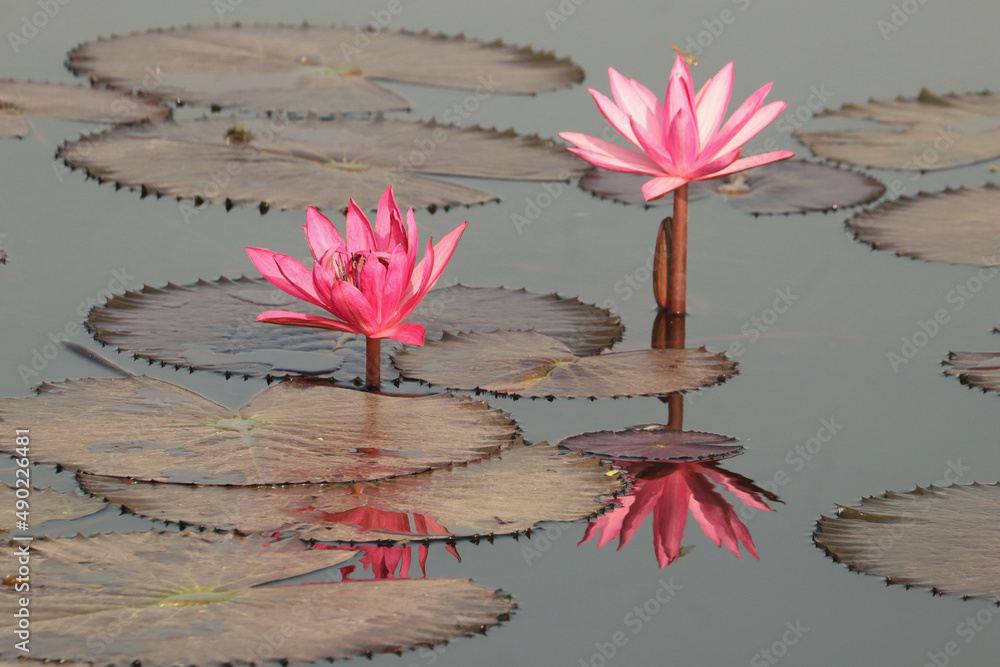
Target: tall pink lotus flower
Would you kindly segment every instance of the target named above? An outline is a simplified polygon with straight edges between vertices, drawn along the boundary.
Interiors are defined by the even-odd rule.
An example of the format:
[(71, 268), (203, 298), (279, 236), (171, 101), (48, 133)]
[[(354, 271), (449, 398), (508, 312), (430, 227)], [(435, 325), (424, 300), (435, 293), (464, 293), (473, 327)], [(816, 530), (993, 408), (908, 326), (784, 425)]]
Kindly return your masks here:
[(380, 339), (389, 338), (422, 346), (426, 329), (420, 324), (403, 322), (437, 281), (451, 257), (468, 223), (463, 223), (436, 244), (428, 241), (423, 259), (417, 264), (418, 236), (413, 210), (408, 209), (405, 224), (390, 186), (379, 201), (374, 229), (354, 200), (350, 201), (346, 224), (347, 236), (346, 243), (334, 225), (314, 207), (308, 207), (305, 231), (314, 260), (311, 271), (295, 258), (266, 249), (250, 247), (246, 250), (254, 264), (264, 277), (281, 290), (330, 312), (334, 318), (287, 311), (267, 311), (257, 317), (258, 321), (329, 329), (365, 335), (368, 343), (366, 377), (369, 387), (379, 386)]
[[(614, 102), (598, 91), (589, 89), (603, 115), (638, 151), (580, 133), (563, 132), (558, 135), (576, 146), (570, 150), (594, 165), (611, 170), (652, 176), (641, 189), (647, 202), (674, 191), (674, 214), (670, 229), (664, 229), (657, 246), (663, 246), (662, 254), (656, 263), (660, 279), (653, 282), (658, 305), (673, 314), (682, 315), (685, 311), (687, 212), (687, 183), (696, 180), (709, 180), (793, 156), (793, 152), (785, 150), (766, 153), (750, 157), (741, 157), (742, 147), (775, 119), (787, 105), (782, 101), (761, 106), (772, 85), (768, 83), (753, 94), (723, 123), (733, 87), (733, 62), (728, 63), (695, 94), (691, 74), (683, 58), (678, 55), (671, 73), (663, 103), (647, 88), (609, 68), (610, 79)], [(668, 281), (667, 276), (666, 237), (672, 238)]]
[(580, 544), (589, 541), (600, 531), (598, 548), (618, 537), (620, 548), (630, 541), (649, 514), (653, 514), (654, 549), (660, 568), (671, 564), (681, 555), (681, 542), (690, 510), (706, 535), (718, 546), (724, 545), (739, 559), (741, 543), (754, 558), (759, 557), (749, 532), (731, 505), (716, 491), (712, 482), (723, 485), (749, 506), (762, 511), (772, 511), (763, 498), (775, 499), (746, 478), (723, 469), (714, 462), (670, 463), (639, 463), (634, 461), (616, 460), (636, 478), (630, 494), (618, 500), (620, 506), (590, 522)]

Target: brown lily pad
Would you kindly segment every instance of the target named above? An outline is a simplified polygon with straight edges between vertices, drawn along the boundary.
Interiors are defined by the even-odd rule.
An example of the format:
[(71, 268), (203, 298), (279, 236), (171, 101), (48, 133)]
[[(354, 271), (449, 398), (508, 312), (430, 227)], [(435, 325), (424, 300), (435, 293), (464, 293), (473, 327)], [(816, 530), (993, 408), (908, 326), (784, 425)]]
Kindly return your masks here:
[[(438, 175), (521, 180), (565, 180), (585, 171), (584, 161), (540, 138), (477, 128), (461, 128), (429, 122), (383, 119), (294, 120), (277, 117), (241, 119), (215, 117), (119, 128), (63, 145), (58, 152), (70, 167), (86, 168), (88, 175), (149, 193), (231, 206), (289, 209), (343, 209), (351, 198), (373, 207), (388, 185), (393, 187), (398, 200), (415, 209), (477, 204), (499, 199), (492, 194), (433, 178)], [(186, 220), (197, 212), (185, 202), (180, 209)]]
[(622, 478), (594, 458), (575, 453), (560, 453), (558, 448), (541, 443), (530, 447), (520, 444), (486, 459), (437, 470), (364, 484), (306, 485), (271, 487), (197, 487), (175, 484), (152, 484), (111, 477), (79, 476), (88, 492), (142, 516), (189, 525), (246, 532), (293, 531), (305, 540), (368, 542), (502, 535), (523, 532), (543, 521), (570, 521), (587, 518), (606, 507), (611, 495), (624, 489)]
[(959, 378), (962, 383), (977, 387), (987, 391), (1000, 392), (1000, 353), (954, 352), (949, 352), (949, 358), (943, 362), (948, 366), (944, 371), (946, 375)]
[[(113, 298), (106, 306), (93, 309), (87, 323), (101, 342), (163, 364), (249, 376), (282, 376), (290, 374), (350, 378), (365, 376), (365, 340), (330, 330), (260, 323), (254, 318), (265, 310), (286, 310), (328, 316), (328, 312), (283, 293), (265, 280), (244, 277), (234, 280), (222, 278), (215, 282), (200, 281), (188, 287), (169, 284), (161, 289), (148, 287)], [(502, 329), (528, 329), (534, 327), (566, 343), (578, 355), (593, 354), (611, 345), (624, 331), (619, 319), (604, 309), (553, 294), (543, 295), (503, 288), (475, 288), (458, 285), (431, 290), (408, 320), (427, 326), (427, 340), (440, 336), (444, 330), (470, 329), (487, 332)], [(392, 380), (392, 366), (387, 356), (395, 346), (386, 340), (383, 346), (383, 381)]]
[[(0, 519), (0, 535), (6, 536), (12, 533), (24, 533), (33, 530), (48, 521), (55, 520), (71, 520), (90, 515), (103, 509), (107, 504), (92, 497), (78, 495), (74, 492), (64, 493), (48, 488), (44, 489), (32, 488), (26, 493), (24, 487), (16, 488), (0, 483), (0, 501), (7, 510)], [(25, 512), (24, 517), (27, 528), (18, 525), (19, 516), (15, 512)], [(18, 500), (23, 501), (25, 509), (18, 505)]]
[(154, 100), (115, 90), (57, 83), (7, 80), (0, 80), (0, 137), (23, 136), (29, 133), (30, 127), (24, 116), (44, 116), (73, 120), (106, 123), (133, 123), (144, 120), (155, 121), (164, 120), (171, 111)]
[(1000, 187), (988, 182), (985, 187), (950, 189), (937, 193), (921, 193), (915, 197), (902, 197), (898, 200), (886, 202), (849, 220), (847, 224), (857, 239), (870, 244), (876, 249), (894, 251), (897, 255), (935, 261), (982, 266), (993, 266), (1000, 263)]
[[(150, 532), (64, 539), (37, 538), (29, 547), (33, 572), (41, 572), (44, 585), (31, 585), (31, 657), (49, 660), (154, 666), (207, 665), (283, 662), (308, 662), (390, 652), (451, 640), (490, 627), (507, 618), (513, 605), (508, 597), (464, 580), (444, 579), (399, 580), (273, 585), (280, 581), (352, 559), (356, 552), (345, 550), (313, 550), (298, 540), (271, 541), (228, 535)], [(12, 586), (2, 586), (0, 592), (10, 613), (3, 623), (3, 631), (13, 638), (19, 594)], [(10, 640), (0, 648), (0, 658), (11, 659), (21, 654)], [(17, 558), (5, 558), (5, 581)], [(19, 542), (3, 545), (4, 555), (11, 556)]]
[[(283, 382), (264, 391), (236, 413), (187, 390), (162, 381), (142, 376), (119, 379), (86, 379), (43, 385), (37, 397), (0, 399), (0, 420), (32, 424), (32, 462), (60, 465), (70, 470), (164, 482), (206, 485), (238, 485), (362, 481), (412, 473), (485, 457), (509, 445), (518, 433), (510, 416), (483, 403), (446, 394), (413, 398), (387, 396), (304, 381)], [(0, 451), (14, 454), (15, 443), (0, 443)]]
[(584, 398), (603, 398), (661, 394), (692, 390), (719, 383), (735, 374), (736, 362), (727, 361), (723, 354), (710, 353), (705, 349), (656, 349), (609, 353), (580, 358), (558, 340), (535, 331), (501, 331), (489, 334), (465, 333), (454, 335), (446, 332), (441, 341), (429, 341), (422, 347), (406, 346), (394, 356), (393, 363), (403, 377), (454, 389), (490, 391), (499, 394), (516, 394), (529, 397)]
[(868, 497), (858, 506), (839, 506), (837, 518), (822, 517), (814, 534), (815, 543), (837, 561), (864, 572), (885, 577), (888, 583), (928, 588), (937, 594), (949, 594), (990, 599), (1000, 602), (1000, 530), (995, 519), (1000, 512), (1000, 485), (975, 484), (920, 488), (908, 493), (888, 492), (884, 497)]
[(243, 26), (238, 24), (150, 30), (86, 43), (70, 52), (68, 66), (76, 74), (119, 88), (131, 88), (148, 83), (151, 70), (165, 72), (149, 91), (163, 99), (205, 106), (326, 115), (349, 112), (407, 109), (408, 104), (403, 98), (380, 85), (376, 81), (396, 81), (479, 91), (482, 96), (497, 93), (530, 93), (559, 88), (581, 81), (584, 73), (567, 59), (523, 48), (425, 32), (416, 34), (368, 27), (259, 25)]
[[(798, 160), (784, 160), (711, 181), (694, 181), (689, 184), (689, 199), (694, 200), (717, 196), (738, 209), (752, 214), (784, 214), (834, 210), (871, 202), (884, 194), (885, 186), (879, 181), (865, 174), (828, 165)], [(651, 201), (644, 200), (641, 188), (649, 176), (593, 169), (580, 179), (580, 187), (602, 197), (629, 204), (639, 204), (649, 207), (672, 207), (673, 197), (664, 197)]]
[(559, 446), (609, 458), (663, 462), (694, 461), (717, 459), (731, 457), (741, 452), (743, 448), (735, 438), (709, 433), (672, 429), (656, 423), (617, 431), (602, 431), (586, 433), (567, 438), (560, 442)]
[(834, 160), (887, 169), (929, 171), (971, 164), (1000, 156), (1000, 96), (990, 93), (938, 96), (924, 89), (918, 97), (845, 105), (840, 110), (826, 112), (821, 115), (842, 118), (874, 120), (885, 127), (812, 132), (796, 132), (795, 137), (818, 155)]

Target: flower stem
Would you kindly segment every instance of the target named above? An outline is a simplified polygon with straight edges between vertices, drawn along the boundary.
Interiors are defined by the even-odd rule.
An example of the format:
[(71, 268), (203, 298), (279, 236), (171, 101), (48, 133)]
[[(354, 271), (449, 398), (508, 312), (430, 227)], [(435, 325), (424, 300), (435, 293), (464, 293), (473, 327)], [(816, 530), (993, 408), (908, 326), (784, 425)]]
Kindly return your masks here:
[(672, 232), (669, 239), (670, 245), (670, 250), (668, 262), (668, 270), (669, 276), (666, 308), (669, 313), (675, 315), (686, 315), (686, 309), (687, 234), (688, 218), (688, 184), (686, 183), (674, 192), (674, 206)]
[(381, 339), (368, 336), (366, 339), (366, 388), (375, 390), (380, 388), (381, 382), (380, 369), (381, 371)]

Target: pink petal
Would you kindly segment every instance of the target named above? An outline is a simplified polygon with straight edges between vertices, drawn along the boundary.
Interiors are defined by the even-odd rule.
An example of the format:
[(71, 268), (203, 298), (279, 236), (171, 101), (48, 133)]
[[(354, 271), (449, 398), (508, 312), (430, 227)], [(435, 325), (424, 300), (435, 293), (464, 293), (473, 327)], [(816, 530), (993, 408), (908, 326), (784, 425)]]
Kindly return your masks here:
[(734, 113), (725, 123), (715, 136), (710, 138), (708, 144), (702, 147), (701, 157), (706, 160), (711, 159), (720, 153), (730, 152), (723, 149), (729, 142), (743, 127), (748, 121), (760, 108), (766, 96), (773, 84), (769, 83), (754, 92)]
[(392, 251), (385, 277), (381, 300), (382, 308), (381, 322), (395, 322), (404, 318), (397, 318), (401, 299), (404, 291), (408, 283), (410, 274), (406, 251), (403, 246), (397, 245)]
[(777, 118), (780, 113), (787, 107), (787, 103), (779, 101), (769, 104), (758, 110), (717, 153), (724, 153), (741, 147)]
[(416, 263), (416, 259), (419, 249), (417, 224), (415, 218), (412, 207), (407, 212), (405, 229), (408, 264), (408, 273), (412, 273)]
[(675, 156), (670, 153), (667, 147), (657, 140), (642, 127), (633, 121), (633, 130), (645, 154), (660, 166), (660, 174), (679, 175)]
[(653, 131), (659, 135), (662, 122), (661, 118), (663, 111), (658, 99), (649, 89), (636, 81), (625, 77), (612, 68), (608, 68), (612, 92), (618, 107), (634, 122), (648, 128), (657, 127)]
[[(413, 277), (422, 269), (429, 273), (421, 279), (421, 285), (411, 294), (410, 289), (405, 292), (402, 298), (406, 301), (401, 309), (407, 311), (407, 315), (412, 311), (427, 292), (432, 289), (443, 272), (451, 258), (459, 241), (468, 225), (468, 220), (454, 229), (431, 248), (430, 243), (421, 264), (414, 269)], [(409, 288), (415, 287), (412, 277)]]
[(337, 281), (331, 289), (331, 306), (339, 306), (338, 310), (342, 309), (343, 314), (335, 312), (339, 317), (343, 317), (344, 321), (353, 326), (366, 335), (379, 329), (379, 324), (375, 316), (375, 311), (371, 304), (357, 287), (345, 281)]
[(315, 291), (312, 285), (312, 274), (297, 260), (289, 256), (269, 250), (260, 248), (248, 247), (246, 250), (251, 260), (264, 277), (275, 286), (296, 298), (304, 300), (319, 306), (323, 308), (323, 301)]
[(391, 185), (384, 193), (378, 205), (376, 217), (376, 222), (374, 234), (377, 242), (377, 246), (379, 250), (388, 250), (391, 248), (390, 243), (393, 213), (398, 220), (401, 215), (393, 193)]
[(671, 176), (663, 176), (647, 181), (642, 188), (642, 192), (646, 201), (652, 201), (669, 193), (687, 183), (689, 179)]
[(377, 328), (381, 328), (382, 324), (392, 315), (383, 311), (383, 298), (385, 287), (387, 268), (374, 254), (362, 255), (364, 261), (356, 282), (356, 286), (363, 296), (365, 301), (371, 306), (373, 313), (373, 322)]
[(676, 169), (667, 171), (673, 175), (686, 176), (696, 168), (699, 150), (696, 121), (691, 110), (681, 107), (674, 116), (665, 136), (666, 144), (666, 149), (672, 158)]
[(733, 85), (733, 75), (734, 63), (730, 62), (702, 88), (696, 101), (696, 111), (699, 136), (699, 149), (705, 146), (718, 131), (724, 118), (729, 102)]
[(661, 121), (664, 134), (664, 141), (669, 141), (666, 137), (666, 130), (680, 111), (685, 110), (694, 118), (694, 99), (692, 78), (685, 61), (678, 55), (675, 61), (667, 87), (664, 112)]
[(422, 325), (414, 323), (403, 323), (369, 334), (373, 338), (387, 338), (399, 341), (408, 344), (422, 346), (424, 343), (426, 328)]
[(328, 329), (358, 334), (363, 333), (350, 325), (340, 321), (315, 315), (284, 311), (267, 311), (257, 316), (256, 321), (288, 325), (302, 326)]
[(307, 223), (304, 227), (309, 245), (314, 258), (319, 261), (331, 248), (338, 248), (346, 251), (346, 246), (340, 234), (331, 221), (316, 208), (309, 206), (306, 211)]
[(758, 166), (789, 158), (795, 155), (792, 151), (783, 150), (768, 153), (760, 154), (745, 158), (740, 158), (722, 170), (703, 176), (699, 176), (698, 180), (708, 180), (743, 171)]
[(347, 249), (350, 256), (360, 252), (372, 252), (377, 250), (377, 243), (368, 219), (352, 198), (349, 203), (347, 218)]
[(599, 139), (582, 134), (569, 132), (563, 132), (558, 136), (580, 147), (567, 149), (593, 164), (609, 170), (653, 175), (662, 174), (664, 169), (645, 154)]
[(628, 116), (611, 100), (595, 89), (589, 88), (588, 90), (596, 102), (600, 111), (607, 121), (621, 134), (632, 143), (637, 146), (639, 145), (631, 129), (630, 120)]
[(740, 156), (742, 149), (737, 149), (729, 153), (721, 154), (713, 160), (702, 164), (688, 174), (692, 180), (704, 180), (704, 176), (713, 174), (727, 167), (737, 160)]
[(654, 546), (660, 568), (671, 565), (678, 557), (686, 523), (691, 492), (681, 474), (672, 473), (656, 481), (662, 484), (661, 500), (658, 508), (658, 516), (654, 516)]
[(759, 492), (750, 481), (735, 475), (716, 466), (708, 465), (701, 465), (701, 472), (718, 484), (721, 484), (740, 499), (744, 504), (763, 511), (775, 511), (768, 506)]

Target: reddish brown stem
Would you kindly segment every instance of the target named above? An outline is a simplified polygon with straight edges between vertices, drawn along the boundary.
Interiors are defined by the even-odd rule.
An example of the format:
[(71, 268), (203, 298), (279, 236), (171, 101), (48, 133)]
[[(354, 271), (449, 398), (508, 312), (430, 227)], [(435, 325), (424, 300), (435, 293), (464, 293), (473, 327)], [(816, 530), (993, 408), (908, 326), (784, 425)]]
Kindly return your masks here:
[(381, 384), (380, 370), (381, 368), (381, 339), (369, 337), (366, 337), (366, 373), (365, 380), (367, 389), (379, 389)]
[(670, 251), (668, 261), (668, 271), (669, 275), (666, 308), (669, 313), (675, 315), (685, 315), (686, 309), (687, 234), (688, 216), (688, 184), (686, 183), (674, 192), (674, 208), (672, 230), (669, 240), (670, 244)]

